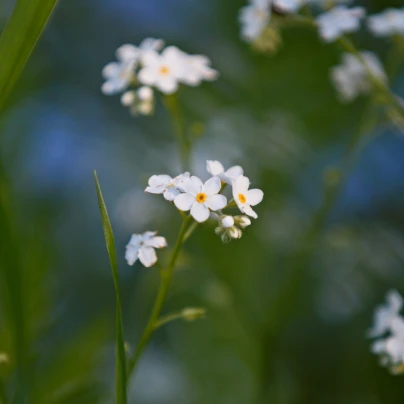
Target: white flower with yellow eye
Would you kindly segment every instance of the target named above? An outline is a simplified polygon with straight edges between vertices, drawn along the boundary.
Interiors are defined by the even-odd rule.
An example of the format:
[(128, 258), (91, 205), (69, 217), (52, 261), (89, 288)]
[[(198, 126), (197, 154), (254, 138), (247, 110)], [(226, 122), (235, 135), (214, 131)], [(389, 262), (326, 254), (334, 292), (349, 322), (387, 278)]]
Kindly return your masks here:
[(238, 176), (243, 175), (243, 170), (241, 166), (234, 166), (225, 171), (224, 166), (218, 161), (206, 160), (206, 168), (209, 173), (213, 176), (217, 176), (224, 182), (231, 185), (233, 180), (235, 180)]
[(179, 210), (186, 211), (190, 211), (191, 216), (198, 222), (203, 222), (209, 219), (210, 211), (216, 211), (224, 208), (227, 203), (227, 198), (223, 195), (218, 194), (221, 188), (221, 182), (219, 177), (212, 177), (204, 183), (196, 176), (192, 176), (189, 180), (185, 181), (183, 187), (185, 193), (175, 196), (174, 203)]
[(126, 259), (129, 265), (132, 265), (139, 259), (142, 264), (146, 267), (150, 267), (157, 262), (157, 258), (155, 248), (162, 248), (168, 246), (165, 238), (160, 236), (156, 236), (157, 232), (148, 231), (142, 234), (133, 234), (129, 242), (126, 247), (125, 259)]
[(261, 202), (263, 198), (263, 191), (259, 189), (253, 189), (249, 190), (250, 182), (248, 178), (244, 176), (239, 176), (233, 181), (232, 186), (233, 198), (242, 213), (257, 219), (258, 216), (251, 206), (255, 206)]

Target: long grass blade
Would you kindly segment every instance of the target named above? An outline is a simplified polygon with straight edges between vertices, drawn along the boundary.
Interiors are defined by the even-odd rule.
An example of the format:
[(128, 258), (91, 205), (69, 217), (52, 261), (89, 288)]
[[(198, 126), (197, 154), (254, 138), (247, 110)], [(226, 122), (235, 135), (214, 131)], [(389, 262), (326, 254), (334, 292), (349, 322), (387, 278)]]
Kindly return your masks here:
[(101, 218), (104, 235), (114, 282), (116, 297), (116, 381), (116, 404), (127, 404), (126, 381), (126, 357), (124, 343), (124, 339), (122, 317), (122, 309), (119, 282), (118, 270), (116, 254), (115, 242), (112, 228), (105, 203), (102, 194), (100, 186), (96, 172), (94, 170), (94, 175)]
[(11, 91), (26, 63), (58, 0), (17, 0), (15, 7), (1, 35), (0, 40), (0, 112), (4, 109), (6, 101)]

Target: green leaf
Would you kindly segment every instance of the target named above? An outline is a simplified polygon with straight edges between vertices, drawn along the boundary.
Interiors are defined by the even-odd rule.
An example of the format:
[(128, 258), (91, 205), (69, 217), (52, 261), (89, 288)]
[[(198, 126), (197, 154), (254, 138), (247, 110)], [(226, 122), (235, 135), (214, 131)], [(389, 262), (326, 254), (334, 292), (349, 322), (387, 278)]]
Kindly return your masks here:
[(4, 29), (0, 38), (0, 112), (4, 109), (6, 101), (23, 68), (27, 61), (40, 35), (44, 28), (53, 9), (56, 4), (57, 0), (17, 0), (13, 12)]
[(116, 404), (127, 404), (126, 387), (126, 355), (125, 350), (122, 317), (122, 310), (119, 283), (118, 268), (117, 263), (115, 243), (113, 232), (107, 210), (102, 194), (96, 171), (94, 171), (94, 175), (101, 218), (104, 235), (114, 282), (116, 297), (116, 312), (117, 316), (116, 321)]

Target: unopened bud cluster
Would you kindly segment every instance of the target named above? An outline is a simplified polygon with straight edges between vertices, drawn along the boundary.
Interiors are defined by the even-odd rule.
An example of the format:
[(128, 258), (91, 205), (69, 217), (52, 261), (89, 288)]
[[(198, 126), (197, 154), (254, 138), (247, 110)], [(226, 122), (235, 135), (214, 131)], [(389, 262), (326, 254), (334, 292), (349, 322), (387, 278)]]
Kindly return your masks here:
[(218, 222), (219, 226), (215, 230), (216, 234), (220, 235), (223, 242), (226, 243), (230, 242), (233, 239), (237, 239), (241, 238), (242, 234), (242, 229), (243, 229), (251, 224), (251, 220), (247, 217), (242, 215), (236, 216), (225, 215), (218, 218)]

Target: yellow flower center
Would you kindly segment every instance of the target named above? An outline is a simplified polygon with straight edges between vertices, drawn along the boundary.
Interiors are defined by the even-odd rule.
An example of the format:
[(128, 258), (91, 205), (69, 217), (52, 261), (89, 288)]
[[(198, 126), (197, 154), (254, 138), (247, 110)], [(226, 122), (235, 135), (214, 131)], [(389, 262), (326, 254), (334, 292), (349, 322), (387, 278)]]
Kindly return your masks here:
[(245, 195), (242, 194), (238, 194), (238, 198), (241, 203), (246, 203), (246, 199)]
[(206, 201), (207, 197), (208, 196), (204, 193), (199, 193), (198, 195), (197, 193), (196, 200), (198, 203), (202, 203)]
[(163, 65), (163, 66), (160, 67), (160, 73), (163, 75), (167, 75), (169, 73), (169, 69), (168, 67)]

